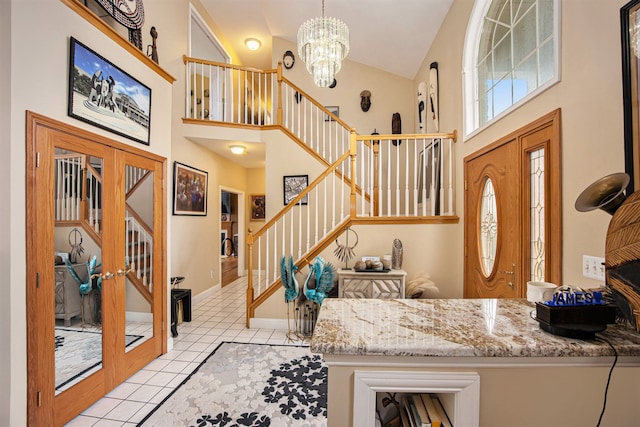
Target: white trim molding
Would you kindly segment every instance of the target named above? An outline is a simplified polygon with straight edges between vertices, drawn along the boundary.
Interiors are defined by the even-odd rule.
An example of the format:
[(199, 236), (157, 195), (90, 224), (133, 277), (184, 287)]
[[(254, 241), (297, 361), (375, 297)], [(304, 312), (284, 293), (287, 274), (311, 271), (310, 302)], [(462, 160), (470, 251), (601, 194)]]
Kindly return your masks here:
[(452, 419), (455, 425), (470, 427), (479, 427), (480, 395), (480, 377), (478, 373), (472, 372), (418, 372), (396, 371), (367, 371), (355, 370), (354, 375), (354, 394), (353, 423), (354, 427), (369, 427), (375, 425), (376, 403), (376, 393), (380, 392), (433, 393), (454, 393), (454, 405)]

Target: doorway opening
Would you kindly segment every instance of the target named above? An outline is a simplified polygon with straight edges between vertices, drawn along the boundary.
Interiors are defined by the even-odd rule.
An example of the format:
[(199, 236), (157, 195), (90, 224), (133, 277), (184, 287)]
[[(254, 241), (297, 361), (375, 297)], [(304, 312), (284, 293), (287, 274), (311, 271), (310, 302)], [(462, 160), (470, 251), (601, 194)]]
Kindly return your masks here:
[(221, 188), (220, 193), (220, 258), (221, 286), (223, 287), (233, 282), (239, 277), (243, 275), (244, 255), (244, 233), (241, 231), (245, 229), (244, 220), (244, 193), (237, 190), (226, 188)]

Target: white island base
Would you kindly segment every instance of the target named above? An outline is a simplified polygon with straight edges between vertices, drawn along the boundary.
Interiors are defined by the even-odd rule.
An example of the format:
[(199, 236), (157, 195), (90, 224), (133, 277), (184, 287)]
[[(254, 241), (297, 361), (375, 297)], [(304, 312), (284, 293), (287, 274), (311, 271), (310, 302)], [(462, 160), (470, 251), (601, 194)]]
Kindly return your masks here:
[[(447, 409), (456, 427), (492, 426), (505, 427), (548, 426), (569, 427), (596, 426), (602, 410), (609, 371), (614, 361), (613, 352), (606, 342), (595, 340), (585, 341), (554, 336), (543, 331), (530, 316), (533, 306), (525, 300), (395, 300), (327, 299), (323, 304), (311, 343), (311, 351), (322, 354), (328, 366), (328, 427), (375, 426), (375, 392), (435, 392), (450, 397)], [(606, 409), (601, 426), (640, 426), (640, 335), (616, 325), (610, 325), (599, 336), (611, 342), (619, 355), (608, 390)]]

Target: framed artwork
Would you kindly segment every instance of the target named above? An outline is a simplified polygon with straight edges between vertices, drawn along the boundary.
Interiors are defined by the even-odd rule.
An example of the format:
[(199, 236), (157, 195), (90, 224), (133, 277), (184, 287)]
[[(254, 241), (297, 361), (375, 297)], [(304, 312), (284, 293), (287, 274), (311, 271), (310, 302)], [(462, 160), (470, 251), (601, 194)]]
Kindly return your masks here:
[(150, 145), (150, 129), (151, 89), (132, 77), (109, 61), (71, 36), (70, 41), (70, 52), (68, 98), (68, 115), (82, 121), (146, 145)]
[[(303, 191), (308, 185), (308, 175), (296, 175), (292, 176), (283, 176), (284, 201), (284, 205), (287, 205)], [(305, 195), (298, 204), (301, 205), (308, 205), (308, 195)]]
[(640, 0), (633, 0), (621, 8), (621, 36), (622, 52), (623, 86), (624, 132), (625, 172), (630, 175), (631, 179), (626, 191), (628, 195), (640, 188), (640, 111), (639, 107), (640, 95), (640, 78), (639, 74), (640, 48)]
[(264, 221), (266, 217), (266, 205), (265, 194), (259, 195), (250, 195), (251, 205), (251, 221)]
[(173, 187), (174, 191), (173, 204), (173, 215), (192, 215), (207, 216), (207, 210), (208, 172), (194, 168), (178, 162), (174, 162), (174, 168)]
[[(330, 112), (337, 117), (339, 117), (339, 107), (337, 106), (325, 106), (326, 109)], [(325, 114), (324, 117), (324, 121), (335, 121), (335, 120), (331, 115)]]

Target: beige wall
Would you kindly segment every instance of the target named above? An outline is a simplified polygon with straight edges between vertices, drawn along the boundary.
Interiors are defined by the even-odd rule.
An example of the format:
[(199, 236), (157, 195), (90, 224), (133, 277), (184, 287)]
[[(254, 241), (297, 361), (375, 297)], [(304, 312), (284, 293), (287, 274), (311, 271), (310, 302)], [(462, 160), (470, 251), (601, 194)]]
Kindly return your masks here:
[[(586, 254), (604, 257), (604, 244), (610, 216), (601, 211), (580, 213), (574, 209), (574, 202), (583, 189), (597, 179), (611, 173), (624, 171), (623, 126), (619, 9), (628, 1), (568, 0), (562, 2), (562, 81), (469, 140), (460, 139), (456, 146), (456, 211), (462, 217), (454, 237), (440, 243), (444, 248), (455, 247), (453, 251), (461, 257), (463, 252), (463, 158), (505, 135), (558, 108), (562, 109), (563, 251), (563, 284), (592, 285), (598, 282), (581, 277), (582, 254)], [(442, 132), (457, 129), (461, 135), (463, 129), (462, 92), (462, 54), (467, 23), (473, 4), (473, 0), (455, 0), (414, 83), (416, 90), (419, 81), (425, 80), (429, 65), (433, 61), (439, 62), (440, 92), (440, 124)]]
[[(0, 64), (0, 116), (0, 140), (11, 141), (11, 66), (11, 57), (12, 53), (11, 44), (12, 39), (11, 10), (11, 2), (4, 1), (0, 3), (0, 57), (5, 58)], [(3, 207), (0, 211), (0, 270), (5, 278), (4, 295), (5, 301), (14, 301), (11, 297), (13, 290), (11, 264), (12, 239), (11, 230), (11, 210)], [(3, 148), (4, 155), (0, 157), (0, 201), (10, 202), (12, 198), (11, 160), (12, 144), (4, 143)], [(10, 408), (25, 408), (21, 397), (11, 394), (12, 386), (0, 387), (0, 420), (10, 420)], [(14, 322), (20, 323), (21, 319), (17, 319), (12, 322), (12, 312), (9, 308), (0, 313), (0, 340), (12, 350), (15, 336), (12, 332)], [(4, 351), (0, 353), (0, 384), (10, 385), (12, 381), (13, 352)], [(15, 181), (22, 181), (21, 177), (15, 177)]]

